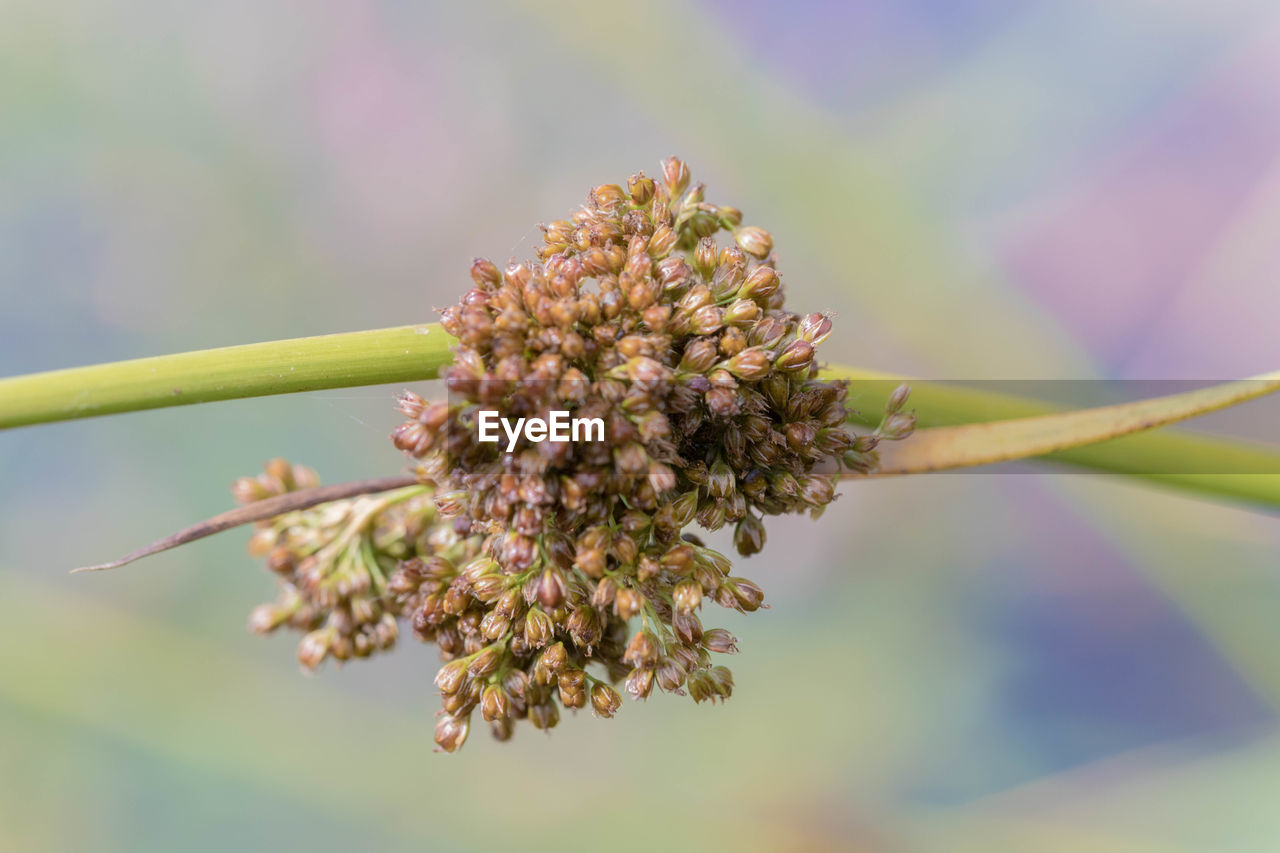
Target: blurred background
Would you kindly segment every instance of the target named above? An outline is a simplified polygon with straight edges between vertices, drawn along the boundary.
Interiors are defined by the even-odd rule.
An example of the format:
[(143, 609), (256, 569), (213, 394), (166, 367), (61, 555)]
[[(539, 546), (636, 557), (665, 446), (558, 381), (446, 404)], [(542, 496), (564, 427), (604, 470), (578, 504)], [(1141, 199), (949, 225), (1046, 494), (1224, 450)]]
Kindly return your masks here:
[[(544, 222), (569, 214), (588, 190), (680, 153), (710, 194), (775, 233), (793, 307), (839, 312), (827, 356), (851, 364), (945, 379), (1228, 379), (1280, 367), (1280, 99), (1280, 9), (1271, 0), (912, 0), (688, 3), (412, 2), (151, 4), (134, 0), (0, 1), (0, 375), (244, 342), (428, 321), (467, 286), (470, 258), (528, 256)], [(317, 467), (327, 482), (399, 472), (390, 388), (366, 388), (175, 409), (0, 433), (0, 850), (832, 849), (878, 851), (1273, 851), (1280, 836), (1280, 540), (1274, 515), (1086, 475), (928, 477), (851, 486), (821, 521), (779, 520), (765, 552), (740, 567), (767, 590), (772, 610), (721, 620), (741, 637), (734, 699), (715, 709), (662, 695), (604, 722), (580, 713), (546, 737), (527, 729), (503, 746), (479, 731), (459, 756), (432, 754), (435, 650), (406, 641), (396, 654), (306, 678), (297, 673), (293, 637), (251, 638), (244, 619), (274, 586), (235, 531), (106, 575), (67, 577), (67, 568), (108, 558), (229, 506), (228, 484), (277, 454)]]

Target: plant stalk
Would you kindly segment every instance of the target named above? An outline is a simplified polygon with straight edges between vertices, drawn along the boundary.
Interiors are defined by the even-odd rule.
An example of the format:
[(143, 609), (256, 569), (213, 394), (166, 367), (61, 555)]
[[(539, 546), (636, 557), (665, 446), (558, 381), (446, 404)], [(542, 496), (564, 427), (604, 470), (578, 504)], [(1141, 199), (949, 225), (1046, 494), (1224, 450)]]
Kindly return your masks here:
[(165, 407), (316, 390), (429, 379), (452, 360), (450, 349), (455, 341), (436, 324), (416, 325), (236, 346), (81, 367), (0, 379), (0, 429)]
[[(325, 389), (433, 379), (451, 360), (454, 341), (437, 323), (219, 348), (0, 379), (0, 429), (172, 406)], [(1037, 457), (1083, 469), (1133, 476), (1187, 490), (1280, 509), (1280, 449), (1163, 428)], [(907, 379), (913, 385), (912, 402), (922, 428), (1027, 417), (1062, 411), (1062, 407), (1027, 398)], [(892, 383), (906, 378), (857, 368), (833, 366), (823, 376), (868, 382), (855, 403), (868, 414), (881, 409)], [(1176, 470), (1225, 473), (1172, 473)]]

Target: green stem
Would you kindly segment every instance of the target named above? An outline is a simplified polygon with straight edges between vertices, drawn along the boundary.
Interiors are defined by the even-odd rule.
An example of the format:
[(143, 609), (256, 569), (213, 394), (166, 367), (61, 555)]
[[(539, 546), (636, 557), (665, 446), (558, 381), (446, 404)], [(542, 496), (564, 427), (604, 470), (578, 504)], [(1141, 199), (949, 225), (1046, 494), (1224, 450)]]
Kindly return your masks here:
[(164, 407), (315, 390), (429, 379), (452, 360), (450, 349), (455, 341), (436, 324), (416, 325), (237, 346), (82, 367), (0, 379), (0, 429)]
[[(435, 324), (419, 325), (229, 347), (0, 379), (0, 429), (163, 407), (314, 390), (433, 379), (450, 360), (454, 340)], [(1092, 470), (1135, 476), (1184, 489), (1280, 508), (1280, 451), (1269, 447), (1163, 429), (1051, 454), (1040, 459)], [(1038, 415), (1062, 410), (1043, 401), (912, 380), (912, 403), (923, 427), (979, 422)], [(832, 366), (825, 375), (869, 383), (858, 391), (857, 405), (868, 413), (880, 410), (897, 376), (860, 369)], [(1185, 470), (1268, 473), (1157, 473), (1174, 467)]]
[[(1280, 509), (1280, 449), (1272, 446), (1211, 436), (1165, 427), (1036, 457), (1038, 461), (1139, 478), (1150, 482), (1203, 495), (1213, 495)], [(872, 427), (896, 383), (908, 381), (912, 389), (909, 407), (917, 411), (919, 427), (927, 428), (1033, 417), (1065, 411), (1064, 407), (1034, 399), (914, 379), (853, 367), (831, 365), (823, 372), (824, 377), (847, 379), (855, 383), (857, 408), (862, 411), (855, 421)]]

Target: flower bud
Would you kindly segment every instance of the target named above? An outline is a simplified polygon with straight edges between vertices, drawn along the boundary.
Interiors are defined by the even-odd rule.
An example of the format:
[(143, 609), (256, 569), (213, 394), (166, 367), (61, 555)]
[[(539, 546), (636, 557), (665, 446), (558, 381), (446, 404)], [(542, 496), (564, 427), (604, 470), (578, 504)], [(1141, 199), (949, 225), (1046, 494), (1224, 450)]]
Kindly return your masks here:
[(760, 348), (750, 348), (740, 352), (728, 361), (726, 369), (737, 378), (748, 382), (761, 380), (770, 373), (771, 367), (768, 355)]
[(706, 372), (715, 364), (717, 357), (717, 349), (715, 343), (707, 339), (701, 338), (691, 342), (686, 348), (680, 364), (680, 369), (687, 372), (701, 374)]
[(688, 166), (681, 160), (675, 156), (665, 159), (662, 163), (664, 183), (670, 198), (677, 198), (683, 194), (690, 181), (690, 172)]
[(686, 645), (695, 645), (700, 641), (703, 631), (701, 622), (697, 615), (690, 611), (677, 609), (672, 615), (672, 628), (677, 638)]
[(911, 435), (916, 425), (916, 416), (914, 412), (908, 413), (899, 412), (889, 416), (886, 420), (884, 425), (877, 431), (880, 437), (887, 440), (901, 440)]
[(497, 266), (487, 259), (481, 258), (475, 258), (472, 263), (471, 270), (471, 277), (476, 286), (482, 289), (489, 289), (498, 287), (502, 281), (502, 276)]
[(490, 722), (496, 721), (508, 716), (510, 709), (509, 696), (499, 685), (489, 685), (484, 688), (480, 705), (483, 719)]
[(701, 641), (701, 646), (711, 652), (735, 654), (738, 650), (736, 645), (737, 639), (728, 631), (722, 628), (714, 628), (704, 631)]
[(485, 639), (494, 642), (499, 640), (507, 634), (511, 627), (511, 621), (509, 617), (504, 616), (496, 610), (490, 610), (483, 618), (480, 625), (480, 632)]
[(738, 228), (734, 233), (737, 244), (747, 253), (761, 259), (767, 257), (772, 250), (773, 244), (771, 235), (764, 229), (752, 226)]
[(463, 658), (458, 658), (444, 665), (437, 673), (434, 680), (435, 685), (442, 693), (449, 694), (457, 693), (467, 682), (469, 661)]
[(805, 502), (813, 506), (824, 506), (832, 501), (835, 495), (833, 481), (828, 477), (817, 475), (808, 475), (800, 481), (799, 496)]
[(525, 616), (524, 633), (526, 639), (534, 648), (539, 648), (547, 644), (551, 639), (554, 633), (554, 624), (548, 615), (539, 608), (531, 608)]
[(648, 204), (653, 197), (655, 185), (653, 180), (642, 173), (638, 173), (629, 178), (627, 184), (632, 203), (638, 207), (643, 207)]
[(830, 334), (833, 327), (829, 318), (819, 313), (812, 313), (805, 316), (801, 321), (797, 330), (797, 337), (801, 340), (817, 345), (823, 342)]
[(901, 384), (893, 391), (888, 400), (885, 407), (885, 415), (891, 415), (897, 413), (904, 407), (909, 397), (911, 390), (910, 386), (906, 384)]
[(593, 188), (591, 192), (591, 200), (597, 207), (607, 210), (615, 209), (627, 200), (627, 195), (620, 186), (613, 184), (605, 184)]
[(732, 468), (722, 459), (717, 459), (710, 467), (707, 488), (712, 496), (718, 498), (727, 498), (735, 491), (736, 481)]
[(537, 598), (540, 604), (548, 610), (556, 608), (564, 599), (567, 589), (566, 581), (563, 574), (555, 567), (548, 566), (542, 573), (537, 588)]
[(703, 279), (711, 279), (718, 262), (718, 248), (714, 237), (702, 237), (696, 247), (693, 258), (693, 268)]
[(664, 224), (657, 227), (648, 243), (648, 253), (654, 260), (661, 260), (667, 257), (675, 246), (677, 241), (677, 234), (671, 227)]
[(710, 335), (722, 328), (724, 324), (723, 309), (713, 305), (706, 305), (694, 311), (691, 321), (694, 332), (700, 335)]
[(576, 645), (588, 650), (600, 641), (603, 635), (603, 630), (596, 610), (588, 606), (580, 606), (573, 611), (568, 620), (566, 626)]
[(265, 634), (273, 631), (288, 620), (291, 614), (283, 608), (270, 604), (264, 604), (257, 607), (251, 612), (249, 620), (249, 631), (258, 634)]
[(644, 700), (650, 695), (653, 686), (655, 673), (652, 667), (634, 668), (626, 677), (625, 686), (628, 693), (636, 700)]
[(607, 607), (613, 603), (617, 592), (617, 584), (612, 578), (604, 577), (597, 584), (591, 598), (591, 606), (598, 608), (603, 608)]
[(725, 309), (724, 320), (726, 324), (736, 327), (749, 327), (756, 323), (761, 316), (761, 309), (757, 302), (746, 298), (738, 298)]
[(743, 578), (727, 578), (722, 588), (727, 590), (732, 598), (728, 605), (743, 612), (753, 612), (761, 607), (764, 595), (760, 587), (753, 582)]
[(739, 521), (734, 531), (734, 543), (740, 555), (747, 557), (760, 552), (765, 544), (765, 529), (761, 519), (749, 513)]
[(539, 656), (539, 663), (543, 665), (547, 671), (554, 675), (560, 673), (568, 661), (568, 655), (563, 643), (557, 643), (549, 647)]
[(615, 608), (620, 619), (627, 620), (638, 614), (644, 606), (645, 598), (639, 591), (631, 588), (622, 588), (617, 590), (615, 597)]
[(452, 753), (463, 746), (469, 733), (470, 716), (457, 717), (450, 714), (444, 714), (436, 723), (434, 740), (442, 751)]
[(614, 689), (605, 683), (597, 681), (592, 686), (590, 692), (590, 699), (593, 710), (599, 717), (610, 718), (620, 709), (622, 700), (620, 694)]
[(628, 644), (622, 660), (635, 666), (651, 665), (656, 662), (660, 652), (660, 644), (656, 637), (648, 630), (642, 630), (635, 633)]
[(445, 492), (439, 492), (434, 497), (435, 505), (442, 515), (449, 517), (457, 515), (465, 510), (468, 493), (460, 490)]
[(774, 366), (779, 370), (791, 372), (806, 370), (811, 366), (815, 352), (815, 348), (811, 343), (801, 340), (797, 340), (789, 344), (777, 358)]
[[(737, 292), (739, 298), (752, 300), (759, 305), (763, 305), (766, 300), (778, 291), (780, 284), (776, 270), (772, 267), (761, 265), (751, 271)], [(777, 323), (771, 318), (764, 318), (769, 323), (768, 330), (772, 334)], [(780, 336), (784, 332), (779, 331), (776, 336)]]
[(310, 632), (303, 637), (297, 648), (297, 656), (300, 663), (307, 671), (314, 671), (330, 652), (334, 635), (333, 629), (325, 629)]
[(494, 644), (485, 647), (471, 658), (467, 671), (473, 678), (482, 678), (491, 674), (497, 670), (504, 656), (504, 651), (501, 646)]
[(703, 595), (703, 591), (700, 585), (694, 581), (686, 579), (676, 584), (672, 590), (673, 603), (677, 609), (685, 611), (693, 611), (700, 607)]

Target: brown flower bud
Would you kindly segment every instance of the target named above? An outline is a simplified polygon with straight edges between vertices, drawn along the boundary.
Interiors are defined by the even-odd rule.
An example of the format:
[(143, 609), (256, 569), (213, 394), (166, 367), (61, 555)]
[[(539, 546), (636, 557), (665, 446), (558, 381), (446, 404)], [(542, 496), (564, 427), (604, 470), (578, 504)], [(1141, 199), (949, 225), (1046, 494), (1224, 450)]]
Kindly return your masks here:
[(696, 310), (693, 314), (691, 320), (693, 331), (700, 335), (710, 335), (722, 328), (724, 324), (724, 311), (716, 305), (706, 305)]
[(719, 252), (715, 239), (711, 237), (704, 237), (699, 240), (693, 256), (693, 268), (703, 279), (711, 279), (718, 262)]
[(499, 685), (489, 685), (484, 688), (480, 705), (483, 719), (490, 722), (502, 719), (510, 713), (510, 704), (508, 694)]
[(717, 348), (714, 342), (707, 339), (697, 339), (690, 343), (686, 348), (680, 364), (680, 369), (687, 372), (701, 374), (709, 370), (715, 363), (717, 359)]
[(490, 610), (483, 618), (480, 625), (480, 631), (484, 638), (492, 642), (499, 640), (507, 634), (511, 627), (511, 621), (509, 617), (504, 616), (495, 610)]
[(884, 425), (878, 431), (880, 438), (888, 440), (899, 440), (909, 437), (914, 431), (916, 424), (916, 415), (912, 412), (907, 413), (899, 412), (889, 416), (886, 420)]
[[(249, 631), (258, 634), (265, 634), (273, 631), (288, 620), (291, 614), (283, 608), (270, 604), (264, 604), (257, 607), (251, 612), (249, 620)], [(313, 669), (314, 665), (307, 668)]]
[(760, 608), (763, 602), (763, 592), (760, 587), (753, 582), (743, 578), (728, 578), (721, 589), (727, 590), (733, 599), (728, 605), (743, 612), (752, 612)]
[(746, 557), (760, 552), (765, 544), (765, 529), (761, 520), (753, 515), (749, 514), (739, 521), (735, 529), (734, 542), (739, 554)]
[(648, 243), (648, 253), (654, 260), (661, 260), (667, 257), (675, 246), (677, 241), (677, 234), (670, 226), (663, 224), (656, 228)]
[(592, 686), (590, 692), (590, 698), (593, 710), (599, 717), (610, 718), (620, 709), (622, 700), (620, 694), (607, 684), (597, 681)]
[(471, 267), (471, 276), (476, 286), (485, 289), (496, 288), (502, 283), (502, 275), (496, 265), (484, 258), (474, 258)]
[(702, 647), (709, 651), (719, 653), (734, 653), (738, 652), (736, 644), (737, 640), (728, 630), (720, 628), (714, 628), (704, 631), (701, 642)]
[(467, 667), (467, 671), (471, 678), (479, 679), (498, 671), (498, 667), (502, 661), (504, 650), (496, 643), (491, 646), (486, 646), (471, 658), (471, 663)]
[(725, 309), (724, 321), (731, 326), (750, 327), (758, 321), (761, 315), (761, 310), (759, 306), (754, 300), (745, 298), (738, 298)]
[(457, 717), (450, 714), (445, 714), (440, 717), (436, 724), (434, 738), (440, 750), (450, 753), (454, 752), (463, 746), (469, 733), (470, 721), (470, 716)]
[(823, 342), (830, 334), (832, 330), (832, 324), (829, 318), (819, 313), (812, 313), (805, 316), (800, 323), (797, 330), (797, 338), (817, 345)]
[(677, 609), (672, 616), (672, 628), (677, 638), (686, 645), (694, 645), (700, 641), (703, 631), (701, 622), (697, 615), (690, 611)]
[(765, 351), (759, 348), (750, 348), (740, 352), (727, 362), (726, 369), (739, 379), (746, 381), (758, 381), (764, 378), (770, 373), (771, 367), (768, 356)]
[(615, 184), (605, 184), (593, 188), (591, 192), (591, 200), (597, 207), (608, 210), (612, 210), (623, 204), (627, 199), (627, 195), (621, 187)]
[(468, 497), (467, 492), (460, 490), (445, 492), (439, 492), (434, 497), (435, 505), (442, 515), (449, 517), (457, 515), (464, 511)]
[(617, 592), (617, 586), (615, 581), (611, 578), (605, 578), (601, 579), (596, 586), (591, 598), (592, 607), (603, 608), (607, 607), (613, 603)]
[(651, 665), (657, 661), (661, 648), (658, 639), (649, 630), (642, 630), (635, 633), (628, 644), (622, 660), (635, 666)]
[(646, 205), (652, 200), (655, 187), (654, 181), (641, 173), (629, 177), (627, 184), (632, 203), (638, 207), (642, 207)]
[(568, 660), (568, 655), (563, 643), (556, 643), (548, 648), (539, 656), (539, 662), (553, 675), (558, 674), (564, 667)]
[(580, 606), (571, 613), (567, 622), (566, 626), (576, 645), (588, 650), (600, 641), (603, 635), (603, 629), (598, 614), (594, 608), (587, 606)]
[(309, 632), (305, 635), (299, 643), (297, 650), (297, 656), (300, 664), (309, 671), (314, 671), (330, 652), (335, 635), (331, 628)]
[(566, 595), (567, 587), (564, 575), (556, 567), (548, 566), (541, 574), (537, 590), (537, 598), (544, 608), (551, 609), (558, 607)]
[(627, 692), (636, 700), (644, 700), (650, 695), (654, 682), (655, 673), (652, 667), (633, 668), (626, 678), (625, 685)]
[(808, 475), (800, 482), (799, 497), (807, 503), (813, 506), (824, 506), (834, 499), (834, 486), (830, 478), (818, 475)]
[(525, 616), (524, 633), (526, 639), (534, 648), (539, 648), (547, 644), (551, 639), (554, 633), (554, 624), (548, 615), (543, 611), (537, 608), (531, 608)]
[(660, 689), (669, 692), (683, 694), (680, 688), (684, 683), (687, 673), (674, 658), (665, 658), (655, 670), (656, 682)]
[(680, 197), (684, 192), (690, 181), (690, 174), (688, 166), (680, 159), (674, 156), (666, 159), (662, 162), (664, 184), (670, 198)]
[(707, 487), (711, 495), (718, 498), (726, 498), (733, 494), (736, 487), (736, 480), (732, 468), (722, 459), (717, 459), (710, 467)]
[(807, 341), (797, 340), (789, 344), (777, 358), (774, 366), (779, 370), (790, 372), (796, 372), (808, 369), (812, 363), (815, 352), (814, 346)]
[(459, 658), (444, 665), (437, 673), (434, 680), (435, 685), (442, 693), (449, 694), (457, 693), (467, 682), (469, 662), (467, 659)]
[(738, 228), (734, 233), (737, 244), (747, 253), (761, 259), (767, 257), (772, 250), (773, 244), (771, 235), (762, 228), (751, 226)]
[(645, 600), (644, 596), (637, 590), (629, 588), (619, 588), (615, 596), (615, 607), (618, 615), (622, 620), (627, 620), (638, 614), (644, 606)]

